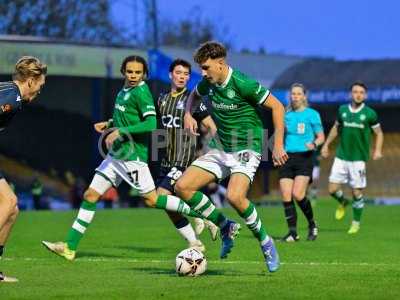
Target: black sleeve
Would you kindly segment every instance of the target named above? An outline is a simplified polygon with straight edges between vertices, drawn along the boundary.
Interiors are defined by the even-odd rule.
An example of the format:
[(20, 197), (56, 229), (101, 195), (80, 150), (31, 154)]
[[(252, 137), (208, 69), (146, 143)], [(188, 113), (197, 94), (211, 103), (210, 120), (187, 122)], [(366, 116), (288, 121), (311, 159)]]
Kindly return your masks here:
[(205, 104), (202, 102), (200, 102), (200, 104), (195, 111), (194, 110), (193, 116), (196, 120), (196, 121), (200, 122), (204, 119), (210, 115)]

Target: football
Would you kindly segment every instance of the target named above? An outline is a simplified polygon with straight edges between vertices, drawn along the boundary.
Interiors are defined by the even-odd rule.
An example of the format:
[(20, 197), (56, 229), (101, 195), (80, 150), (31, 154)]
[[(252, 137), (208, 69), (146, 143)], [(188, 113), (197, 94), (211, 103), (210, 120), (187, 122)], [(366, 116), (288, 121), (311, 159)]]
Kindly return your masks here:
[(203, 253), (193, 248), (183, 249), (177, 256), (176, 259), (176, 272), (181, 276), (197, 276), (203, 274), (206, 270), (207, 266), (207, 262), (205, 257)]

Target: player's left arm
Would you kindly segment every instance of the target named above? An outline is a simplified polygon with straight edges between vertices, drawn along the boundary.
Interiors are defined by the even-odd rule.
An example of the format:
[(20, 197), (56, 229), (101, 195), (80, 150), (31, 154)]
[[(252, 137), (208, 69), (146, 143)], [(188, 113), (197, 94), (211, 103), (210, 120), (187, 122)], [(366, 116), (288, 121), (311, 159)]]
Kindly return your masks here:
[(273, 123), (274, 127), (274, 141), (273, 160), (275, 165), (279, 166), (284, 165), (288, 158), (287, 152), (284, 149), (284, 121), (285, 111), (284, 107), (280, 101), (273, 95), (270, 92), (269, 94), (263, 103), (263, 107), (267, 108), (272, 110)]
[(133, 135), (138, 134), (149, 133), (155, 130), (157, 126), (156, 112), (153, 99), (150, 93), (143, 93), (138, 100), (138, 109), (143, 121), (128, 126), (119, 128), (115, 130), (107, 136), (106, 140), (105, 140), (107, 147), (111, 147), (115, 140), (121, 137), (127, 136), (130, 137)]
[(375, 111), (371, 111), (373, 112), (370, 114), (369, 123), (369, 124), (375, 135), (375, 142), (373, 154), (372, 156), (373, 160), (377, 160), (382, 158), (382, 154), (383, 142), (384, 138), (382, 129), (378, 120), (378, 117)]
[(284, 148), (284, 121), (285, 111), (284, 107), (280, 101), (267, 89), (255, 80), (248, 78), (246, 80), (242, 81), (244, 84), (237, 85), (242, 96), (250, 103), (254, 105), (259, 105), (265, 108), (272, 110), (273, 123), (275, 131), (274, 132), (274, 138), (273, 159), (274, 165), (280, 166), (284, 164), (287, 160), (288, 156)]
[(316, 151), (320, 145), (321, 146), (325, 141), (325, 135), (323, 129), (322, 122), (319, 114), (315, 111), (311, 117), (311, 125), (315, 138), (311, 143), (306, 144), (306, 146), (309, 150), (313, 150)]
[(215, 136), (217, 129), (216, 125), (211, 116), (206, 106), (203, 102), (200, 102), (200, 104), (193, 114), (193, 118), (194, 117), (196, 121), (200, 122), (202, 129), (209, 133), (213, 136)]
[(157, 125), (156, 114), (152, 115), (149, 115), (145, 117), (144, 121), (138, 123), (134, 125), (119, 128), (115, 130), (110, 134), (106, 138), (105, 142), (108, 148), (110, 148), (114, 142), (116, 140), (124, 136), (131, 136), (137, 134), (149, 133), (153, 131), (157, 128)]
[(373, 160), (377, 160), (382, 158), (383, 156), (382, 152), (384, 137), (383, 132), (380, 125), (378, 123), (378, 126), (376, 126), (372, 127), (373, 131), (375, 135), (375, 143), (374, 147), (373, 156), (372, 155)]

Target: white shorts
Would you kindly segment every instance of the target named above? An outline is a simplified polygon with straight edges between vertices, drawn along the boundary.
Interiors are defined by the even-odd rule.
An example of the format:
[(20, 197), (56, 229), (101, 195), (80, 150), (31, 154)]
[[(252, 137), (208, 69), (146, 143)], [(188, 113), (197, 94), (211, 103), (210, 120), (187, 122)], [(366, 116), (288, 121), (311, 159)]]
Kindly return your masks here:
[(231, 153), (227, 153), (221, 150), (216, 149), (212, 149), (204, 155), (195, 160), (192, 165), (203, 169), (215, 175), (218, 180), (221, 180), (235, 173), (241, 173), (247, 176), (252, 183), (257, 169), (260, 163), (262, 155), (252, 150), (245, 150)]
[(139, 191), (140, 194), (145, 194), (155, 189), (154, 182), (147, 164), (140, 161), (124, 161), (115, 159), (108, 155), (96, 170), (96, 173), (89, 187), (102, 195), (112, 186), (118, 187), (123, 180)]
[(329, 178), (329, 182), (334, 183), (340, 184), (344, 184), (349, 183), (350, 187), (360, 189), (367, 187), (366, 172), (366, 163), (363, 161), (346, 161), (335, 157), (334, 161)]

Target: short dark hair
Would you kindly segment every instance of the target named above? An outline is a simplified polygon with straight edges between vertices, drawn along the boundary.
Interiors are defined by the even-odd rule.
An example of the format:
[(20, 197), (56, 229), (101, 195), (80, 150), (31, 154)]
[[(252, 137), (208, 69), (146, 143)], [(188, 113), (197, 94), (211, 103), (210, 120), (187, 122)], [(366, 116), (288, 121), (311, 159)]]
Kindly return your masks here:
[(175, 67), (180, 65), (186, 68), (188, 68), (190, 74), (191, 72), (191, 65), (188, 61), (178, 58), (179, 59), (175, 59), (170, 65), (169, 68), (169, 72), (171, 72), (172, 73)]
[(351, 91), (354, 86), (358, 86), (362, 87), (366, 92), (368, 89), (366, 85), (366, 84), (361, 81), (355, 81), (355, 83), (354, 81), (350, 87), (350, 89)]
[(194, 55), (194, 61), (199, 64), (203, 63), (208, 59), (225, 58), (227, 55), (227, 51), (225, 47), (220, 43), (214, 41), (210, 41), (200, 45), (200, 46), (196, 51)]
[(145, 78), (148, 76), (148, 68), (146, 60), (142, 57), (137, 55), (131, 55), (133, 56), (129, 56), (124, 59), (121, 65), (120, 71), (122, 75), (125, 75), (125, 72), (127, 63), (132, 62), (137, 62), (142, 64)]

